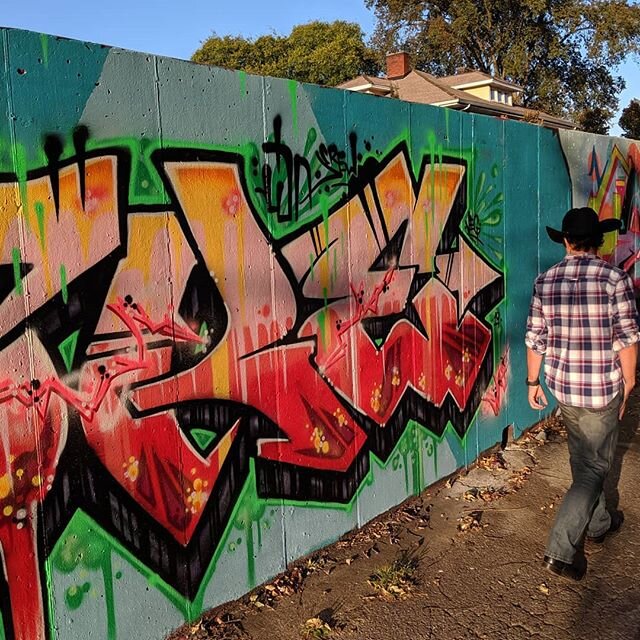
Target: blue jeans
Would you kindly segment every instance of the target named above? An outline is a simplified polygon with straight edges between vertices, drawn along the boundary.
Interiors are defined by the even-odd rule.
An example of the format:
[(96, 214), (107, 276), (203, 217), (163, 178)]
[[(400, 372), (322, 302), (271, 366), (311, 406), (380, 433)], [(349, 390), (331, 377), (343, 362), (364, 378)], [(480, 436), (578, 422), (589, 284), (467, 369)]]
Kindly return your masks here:
[(559, 509), (547, 543), (546, 556), (571, 564), (585, 534), (596, 538), (607, 532), (611, 523), (611, 517), (607, 511), (603, 488), (606, 477), (613, 463), (618, 436), (618, 415), (624, 394), (620, 393), (603, 409), (589, 409), (559, 404), (566, 429), (568, 433), (568, 445), (572, 478), (572, 484), (565, 496)]

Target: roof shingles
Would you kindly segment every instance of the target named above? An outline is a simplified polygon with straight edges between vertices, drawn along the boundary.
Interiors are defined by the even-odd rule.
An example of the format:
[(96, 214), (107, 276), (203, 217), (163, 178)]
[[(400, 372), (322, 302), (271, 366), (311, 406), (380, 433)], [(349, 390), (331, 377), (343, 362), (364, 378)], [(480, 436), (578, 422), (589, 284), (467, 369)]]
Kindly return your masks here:
[[(524, 107), (487, 100), (460, 89), (456, 89), (453, 85), (461, 85), (478, 81), (493, 79), (490, 75), (476, 71), (443, 78), (438, 78), (428, 73), (414, 69), (402, 78), (391, 80), (385, 78), (362, 75), (338, 86), (345, 89), (354, 89), (368, 85), (372, 88), (392, 89), (400, 99), (411, 102), (426, 104), (438, 104), (445, 103), (454, 108), (470, 107), (472, 111), (505, 118), (524, 119), (531, 110)], [(556, 128), (576, 128), (574, 122), (542, 112), (534, 111), (542, 124)]]

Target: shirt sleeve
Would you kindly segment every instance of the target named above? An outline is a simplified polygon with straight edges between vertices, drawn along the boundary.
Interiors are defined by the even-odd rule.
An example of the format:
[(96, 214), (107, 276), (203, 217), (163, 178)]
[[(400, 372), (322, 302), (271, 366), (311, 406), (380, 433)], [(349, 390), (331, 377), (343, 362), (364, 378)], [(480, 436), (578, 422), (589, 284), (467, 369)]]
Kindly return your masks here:
[(635, 343), (640, 339), (640, 330), (632, 280), (626, 273), (617, 284), (614, 293), (612, 303), (613, 337), (613, 350), (618, 351)]
[(542, 355), (546, 352), (547, 346), (547, 342), (548, 330), (542, 307), (541, 299), (537, 289), (538, 281), (535, 282), (528, 315), (525, 338), (525, 342), (526, 346), (536, 353)]

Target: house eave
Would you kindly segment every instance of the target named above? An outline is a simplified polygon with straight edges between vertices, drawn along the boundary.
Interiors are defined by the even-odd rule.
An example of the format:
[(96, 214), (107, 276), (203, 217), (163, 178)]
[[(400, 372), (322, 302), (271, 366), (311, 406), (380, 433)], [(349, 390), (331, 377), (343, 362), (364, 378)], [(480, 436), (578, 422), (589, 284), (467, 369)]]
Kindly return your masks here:
[(358, 85), (359, 86), (345, 88), (345, 90), (362, 93), (370, 93), (376, 95), (387, 95), (391, 92), (391, 88), (384, 87), (370, 83), (366, 83), (368, 84)]
[(513, 93), (519, 93), (523, 91), (523, 88), (517, 85), (508, 82), (493, 78), (461, 84), (450, 85), (453, 89), (464, 90), (478, 88), (485, 86), (500, 88)]
[(447, 107), (452, 107), (459, 104), (462, 104), (460, 100), (456, 98), (457, 99), (451, 99), (449, 100), (430, 103), (432, 106)]

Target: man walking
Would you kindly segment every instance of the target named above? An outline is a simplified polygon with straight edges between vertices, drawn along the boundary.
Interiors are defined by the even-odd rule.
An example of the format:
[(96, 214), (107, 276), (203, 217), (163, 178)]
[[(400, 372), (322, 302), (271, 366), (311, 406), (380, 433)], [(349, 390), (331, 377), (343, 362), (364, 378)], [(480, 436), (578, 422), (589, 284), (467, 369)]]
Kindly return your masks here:
[(565, 258), (535, 279), (526, 332), (528, 401), (532, 409), (541, 410), (548, 404), (539, 381), (540, 368), (544, 358), (546, 384), (558, 402), (568, 435), (572, 483), (558, 511), (549, 537), (543, 564), (550, 572), (575, 580), (581, 580), (586, 571), (586, 560), (578, 551), (585, 537), (601, 544), (607, 534), (619, 530), (623, 519), (621, 511), (611, 514), (606, 509), (603, 485), (614, 458), (618, 434), (618, 422), (622, 417), (628, 397), (635, 384), (637, 345), (640, 336), (632, 282), (626, 273), (597, 257), (597, 250), (604, 242), (604, 233), (619, 229), (620, 221), (612, 219), (599, 221), (596, 211), (587, 207), (568, 210), (563, 219), (561, 231), (546, 227), (550, 238), (566, 247)]

